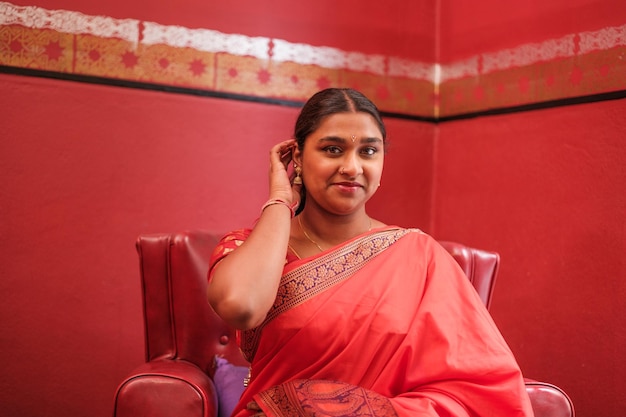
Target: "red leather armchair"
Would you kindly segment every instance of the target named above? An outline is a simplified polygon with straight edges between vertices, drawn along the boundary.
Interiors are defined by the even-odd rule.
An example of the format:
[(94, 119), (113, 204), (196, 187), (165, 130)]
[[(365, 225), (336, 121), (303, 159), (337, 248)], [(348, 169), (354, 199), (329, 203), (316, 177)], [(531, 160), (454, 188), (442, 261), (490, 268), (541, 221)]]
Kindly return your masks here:
[[(247, 365), (236, 344), (234, 330), (228, 327), (213, 311), (206, 300), (208, 259), (220, 236), (206, 232), (197, 231), (173, 234), (145, 235), (138, 238), (137, 245), (140, 261), (145, 331), (146, 363), (137, 367), (119, 386), (115, 394), (114, 417), (172, 417), (176, 416), (197, 417), (212, 417), (217, 415), (217, 394), (213, 380), (215, 355), (220, 355), (237, 365)], [(461, 266), (484, 302), (489, 306), (499, 262), (499, 254), (471, 248), (452, 242), (441, 242)], [(536, 417), (574, 417), (574, 409), (569, 397), (557, 386), (527, 379), (527, 387)]]

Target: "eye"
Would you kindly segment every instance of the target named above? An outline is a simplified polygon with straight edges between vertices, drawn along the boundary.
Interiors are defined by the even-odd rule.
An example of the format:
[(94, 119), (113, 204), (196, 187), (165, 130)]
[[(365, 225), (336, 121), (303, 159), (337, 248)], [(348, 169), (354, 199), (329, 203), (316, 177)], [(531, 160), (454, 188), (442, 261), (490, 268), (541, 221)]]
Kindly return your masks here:
[(339, 146), (331, 145), (324, 148), (323, 149), (324, 152), (331, 154), (339, 154), (343, 151), (342, 150)]
[(362, 153), (368, 156), (372, 156), (376, 154), (378, 151), (379, 150), (375, 147), (366, 147), (362, 149), (361, 153)]

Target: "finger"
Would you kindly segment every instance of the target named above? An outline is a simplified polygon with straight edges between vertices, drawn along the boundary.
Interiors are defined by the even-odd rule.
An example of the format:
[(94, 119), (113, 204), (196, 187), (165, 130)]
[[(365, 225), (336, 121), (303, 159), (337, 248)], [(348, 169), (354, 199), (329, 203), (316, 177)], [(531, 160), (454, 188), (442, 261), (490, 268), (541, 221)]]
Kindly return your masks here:
[(296, 146), (295, 141), (290, 141), (290, 143), (287, 143), (285, 146), (281, 147), (280, 154), (282, 159), (288, 156), (290, 160)]
[(277, 164), (282, 164), (285, 169), (291, 161), (296, 144), (294, 139), (281, 142), (272, 147), (270, 154), (270, 162), (272, 165)]
[(283, 156), (288, 154), (292, 152), (294, 147), (296, 143), (295, 140), (291, 139), (289, 140), (283, 141), (277, 144), (272, 147), (271, 152), (272, 155), (277, 154), (282, 157)]

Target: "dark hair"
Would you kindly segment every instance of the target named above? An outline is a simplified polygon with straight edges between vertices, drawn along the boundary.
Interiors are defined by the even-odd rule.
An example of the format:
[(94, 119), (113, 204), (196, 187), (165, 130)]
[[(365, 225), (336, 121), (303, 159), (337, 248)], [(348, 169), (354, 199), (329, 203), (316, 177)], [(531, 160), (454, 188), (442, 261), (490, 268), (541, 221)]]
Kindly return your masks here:
[(304, 147), (304, 143), (307, 137), (319, 127), (325, 117), (338, 113), (346, 113), (363, 112), (371, 115), (377, 123), (382, 135), (383, 141), (386, 145), (386, 129), (378, 109), (374, 103), (361, 93), (353, 89), (345, 88), (328, 88), (315, 93), (304, 105), (295, 124), (294, 137), (301, 151)]
[[(307, 137), (318, 128), (324, 119), (328, 116), (339, 113), (353, 113), (362, 112), (370, 114), (375, 120), (381, 132), (384, 145), (387, 146), (386, 135), (386, 129), (383, 121), (378, 109), (374, 103), (361, 93), (353, 89), (347, 88), (328, 88), (315, 93), (304, 105), (296, 121), (294, 132), (294, 137), (300, 150), (304, 150), (304, 144)], [(301, 189), (301, 199), (300, 204), (296, 212), (297, 215), (302, 211), (305, 205), (306, 195), (304, 184)]]

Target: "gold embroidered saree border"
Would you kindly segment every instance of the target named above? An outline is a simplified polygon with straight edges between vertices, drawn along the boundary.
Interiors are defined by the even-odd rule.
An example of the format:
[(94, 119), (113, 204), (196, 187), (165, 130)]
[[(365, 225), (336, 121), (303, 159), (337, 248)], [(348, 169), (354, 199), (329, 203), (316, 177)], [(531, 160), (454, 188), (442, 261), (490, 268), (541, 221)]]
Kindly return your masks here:
[(258, 394), (255, 399), (259, 405), (263, 403), (263, 408), (268, 416), (313, 416), (319, 415), (339, 417), (370, 417), (381, 416), (390, 417), (398, 415), (388, 398), (369, 390), (338, 381), (322, 380), (308, 380), (298, 379), (271, 388)]
[(276, 317), (342, 282), (364, 267), (369, 262), (408, 233), (416, 231), (416, 229), (409, 229), (393, 228), (374, 232), (358, 238), (351, 242), (327, 253), (289, 272), (282, 277), (275, 302), (263, 323), (259, 327), (241, 332), (241, 349), (248, 361), (252, 360), (256, 351), (263, 328)]

